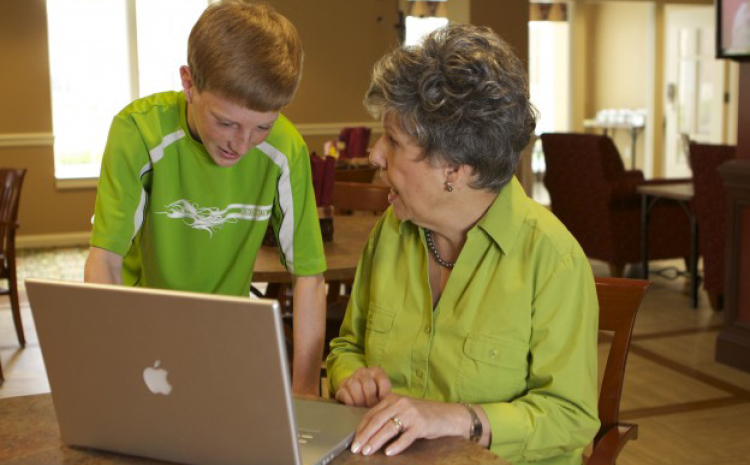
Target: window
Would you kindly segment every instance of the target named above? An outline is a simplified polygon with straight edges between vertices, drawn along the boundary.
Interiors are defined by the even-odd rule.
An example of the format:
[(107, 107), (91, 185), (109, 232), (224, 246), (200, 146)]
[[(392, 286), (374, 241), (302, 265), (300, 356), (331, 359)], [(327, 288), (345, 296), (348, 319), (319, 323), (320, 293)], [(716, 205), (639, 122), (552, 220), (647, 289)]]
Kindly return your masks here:
[[(570, 26), (568, 19), (568, 8), (566, 3), (530, 3), (529, 42), (529, 77), (530, 97), (539, 114), (535, 133), (540, 135), (546, 132), (565, 132), (570, 130)], [(550, 205), (549, 194), (541, 182), (546, 169), (545, 161), (540, 138), (534, 142), (531, 158), (531, 168), (536, 177), (532, 193), (533, 199), (544, 205)]]
[(449, 21), (448, 18), (440, 17), (427, 17), (407, 16), (405, 21), (406, 31), (405, 41), (404, 45), (410, 46), (419, 44), (427, 34), (438, 28), (448, 25)]
[(406, 11), (405, 16), (406, 16), (404, 25), (405, 29), (404, 46), (411, 46), (419, 44), (425, 36), (434, 30), (449, 24), (447, 6), (447, 0), (428, 1), (418, 0), (408, 0), (404, 6)]
[(131, 101), (139, 97), (162, 91), (181, 89), (178, 67), (186, 63), (188, 35), (194, 23), (211, 0), (47, 0), (54, 142), (55, 176), (59, 179), (98, 177), (102, 155), (112, 117)]

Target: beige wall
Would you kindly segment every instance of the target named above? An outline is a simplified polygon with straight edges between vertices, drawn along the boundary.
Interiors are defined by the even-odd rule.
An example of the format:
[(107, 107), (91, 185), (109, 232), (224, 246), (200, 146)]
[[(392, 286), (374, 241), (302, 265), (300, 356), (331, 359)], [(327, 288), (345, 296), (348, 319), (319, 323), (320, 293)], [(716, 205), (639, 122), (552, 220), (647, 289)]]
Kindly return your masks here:
[[(596, 39), (590, 41), (587, 50), (589, 58), (589, 96), (585, 113), (587, 118), (593, 118), (599, 109), (646, 109), (649, 102), (648, 87), (650, 81), (653, 63), (648, 63), (649, 35), (651, 7), (647, 2), (601, 2), (589, 4), (588, 12), (589, 36)], [(629, 133), (625, 131), (615, 131), (614, 136), (615, 142), (623, 154), (630, 154), (632, 142)], [(640, 134), (637, 140), (636, 154), (638, 158), (638, 166), (643, 166), (644, 142), (644, 134)]]
[(528, 69), (528, 29), (529, 13), (528, 2), (524, 0), (506, 0), (502, 1), (476, 0), (471, 3), (470, 12), (470, 20), (472, 24), (490, 27), (514, 47), (515, 50)]
[[(0, 79), (0, 166), (24, 167), (29, 169), (22, 196), (20, 217), (22, 242), (52, 234), (77, 234), (88, 230), (95, 196), (95, 189), (62, 190), (55, 188), (52, 147), (44, 144), (16, 146), (7, 142), (8, 135), (22, 136), (29, 133), (50, 134), (51, 126), (46, 27), (44, 0), (2, 0), (0, 4), (0, 62), (4, 64)], [(303, 80), (297, 99), (285, 112), (296, 124), (309, 125), (371, 121), (360, 103), (368, 83), (371, 66), (383, 52), (395, 45), (395, 3), (388, 0), (330, 0), (315, 2), (300, 0), (274, 0), (273, 4), (295, 22), (305, 43), (306, 59)], [(659, 44), (652, 53), (655, 82), (652, 89), (646, 85), (645, 62), (649, 23), (647, 2), (616, 0), (576, 0), (572, 39), (573, 125), (580, 130), (583, 119), (594, 115), (598, 108), (643, 106), (650, 96), (654, 106), (654, 121), (662, 121), (662, 48)], [(526, 0), (499, 1), (471, 0), (469, 21), (491, 27), (512, 44), (524, 60), (528, 53), (528, 9)], [(667, 3), (711, 4), (711, 0), (658, 0), (654, 11), (656, 44), (663, 43), (663, 5)], [(655, 176), (661, 173), (660, 149), (662, 142), (661, 126), (654, 126)], [(306, 137), (312, 150), (321, 150), (323, 141), (334, 136), (317, 133)]]
[[(95, 188), (59, 190), (55, 185), (52, 147), (48, 145), (28, 146), (25, 140), (29, 134), (48, 134), (52, 131), (45, 6), (45, 0), (1, 0), (0, 5), (0, 63), (4, 64), (0, 79), (0, 166), (24, 167), (28, 170), (20, 205), (20, 244), (44, 243), (50, 234), (62, 240), (80, 241), (89, 229), (95, 197)], [(297, 123), (308, 124), (371, 121), (360, 103), (369, 80), (369, 71), (377, 58), (395, 43), (395, 10), (392, 3), (384, 0), (361, 2), (346, 0), (327, 0), (323, 2), (311, 2), (300, 0), (275, 0), (274, 5), (295, 22), (304, 42), (306, 58), (303, 82), (296, 100), (285, 112)], [(310, 138), (314, 150), (327, 137), (321, 135)]]
[[(0, 63), (4, 64), (0, 77), (0, 166), (25, 167), (28, 172), (21, 200), (19, 243), (29, 245), (47, 243), (50, 238), (60, 243), (80, 241), (89, 229), (95, 197), (95, 188), (59, 189), (55, 185), (52, 146), (43, 142), (27, 142), (29, 134), (48, 134), (52, 131), (45, 6), (45, 0), (1, 0), (0, 5)], [(360, 103), (369, 81), (369, 72), (376, 59), (396, 44), (396, 14), (394, 1), (386, 0), (328, 0), (321, 2), (301, 0), (272, 0), (273, 4), (296, 24), (302, 37), (306, 55), (303, 81), (296, 99), (285, 112), (298, 125), (312, 125), (371, 121)], [(471, 5), (471, 21), (492, 27), (514, 46), (522, 57), (527, 57), (527, 31), (528, 9), (525, 1), (499, 2), (472, 0)], [(324, 139), (332, 137), (318, 132), (308, 138), (311, 150), (321, 150)]]
[(343, 0), (328, 0), (320, 2), (300, 0), (273, 0), (272, 4), (295, 24), (301, 36), (305, 52), (304, 74), (301, 86), (295, 99), (285, 112), (293, 121), (300, 123), (323, 123), (357, 121), (367, 121), (371, 119), (362, 106), (362, 100), (369, 83), (370, 70), (378, 58), (397, 43), (395, 9), (392, 1), (378, 0), (359, 1)]
[[(8, 136), (51, 132), (51, 110), (44, 0), (3, 0), (0, 4), (0, 61), (3, 65), (3, 71), (0, 75), (0, 135)], [(28, 169), (21, 198), (19, 221), (20, 225), (19, 236), (76, 232), (88, 229), (94, 200), (94, 190), (57, 192), (54, 183), (52, 146), (0, 146), (0, 166)]]
[[(643, 167), (643, 155), (646, 149), (644, 144), (648, 142), (653, 155), (653, 164), (650, 168), (655, 178), (663, 174), (663, 159), (661, 155), (663, 144), (663, 98), (664, 4), (712, 4), (712, 0), (667, 0), (645, 1), (619, 0), (575, 0), (572, 31), (571, 76), (573, 84), (571, 116), (573, 129), (582, 132), (584, 119), (593, 117), (600, 108), (644, 108), (651, 104), (652, 110), (651, 121), (655, 123), (647, 130), (652, 132), (650, 141), (644, 133), (639, 136), (637, 151), (639, 168)], [(627, 133), (617, 135), (616, 142), (621, 149), (631, 145)]]
[[(370, 71), (378, 58), (397, 44), (396, 23), (396, 10), (392, 1), (378, 0), (373, 1), (329, 0), (322, 2), (310, 2), (302, 0), (272, 0), (272, 4), (295, 24), (300, 34), (305, 52), (305, 59), (302, 83), (294, 101), (284, 112), (297, 125), (369, 122), (373, 120), (361, 104), (369, 83)], [(310, 150), (322, 154), (325, 141), (336, 137), (339, 130), (329, 134), (303, 134)]]
[[(510, 0), (500, 1), (476, 0), (471, 3), (469, 15), (472, 24), (490, 27), (512, 46), (523, 62), (524, 66), (528, 71), (528, 33), (529, 11), (528, 1), (522, 0)], [(527, 193), (531, 194), (533, 179), (531, 168), (531, 151), (533, 140), (522, 154), (516, 170), (516, 174)]]
[(589, 13), (591, 21), (591, 36), (597, 38), (589, 43), (590, 70), (595, 79), (590, 89), (589, 112), (601, 108), (643, 108), (646, 104), (646, 82), (649, 77), (645, 72), (646, 68), (645, 64), (649, 21), (649, 8), (645, 3), (628, 2), (592, 3)]

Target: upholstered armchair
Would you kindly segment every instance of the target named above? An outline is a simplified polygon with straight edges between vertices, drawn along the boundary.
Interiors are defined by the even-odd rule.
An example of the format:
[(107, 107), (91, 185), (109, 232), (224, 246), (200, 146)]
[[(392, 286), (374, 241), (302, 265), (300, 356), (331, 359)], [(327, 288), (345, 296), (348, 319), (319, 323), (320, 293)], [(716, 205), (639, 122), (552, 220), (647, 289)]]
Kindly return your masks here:
[[(552, 211), (572, 233), (589, 257), (608, 262), (612, 276), (622, 276), (626, 264), (641, 261), (641, 222), (642, 196), (635, 190), (639, 185), (683, 182), (687, 180), (661, 180), (645, 181), (642, 172), (638, 170), (626, 171), (617, 149), (609, 137), (600, 135), (561, 133), (541, 135), (546, 165), (544, 183), (550, 194)], [(688, 258), (690, 254), (690, 232), (688, 216), (678, 203), (663, 199), (652, 208), (650, 220), (649, 251), (651, 260), (678, 258)]]
[(693, 175), (694, 197), (692, 206), (698, 223), (700, 253), (703, 258), (703, 265), (704, 287), (708, 293), (710, 304), (714, 310), (720, 310), (723, 304), (725, 256), (726, 252), (726, 192), (721, 178), (717, 170), (720, 165), (736, 156), (736, 146), (704, 144), (692, 142), (689, 145), (689, 160)]

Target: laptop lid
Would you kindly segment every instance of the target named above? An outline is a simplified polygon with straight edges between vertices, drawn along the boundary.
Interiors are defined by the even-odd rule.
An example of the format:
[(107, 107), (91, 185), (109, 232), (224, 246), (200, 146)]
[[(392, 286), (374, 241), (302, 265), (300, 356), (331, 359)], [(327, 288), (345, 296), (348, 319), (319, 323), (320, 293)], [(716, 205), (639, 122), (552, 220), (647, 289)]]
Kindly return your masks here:
[[(64, 443), (191, 464), (301, 464), (280, 314), (276, 301), (138, 288), (28, 279), (26, 285)], [(305, 457), (311, 464), (330, 459), (331, 450), (345, 448), (362, 414), (361, 410), (323, 402), (323, 408), (332, 410), (319, 419), (343, 414), (343, 420), (333, 422), (343, 429), (319, 457)], [(329, 432), (326, 426), (310, 425), (307, 430)]]

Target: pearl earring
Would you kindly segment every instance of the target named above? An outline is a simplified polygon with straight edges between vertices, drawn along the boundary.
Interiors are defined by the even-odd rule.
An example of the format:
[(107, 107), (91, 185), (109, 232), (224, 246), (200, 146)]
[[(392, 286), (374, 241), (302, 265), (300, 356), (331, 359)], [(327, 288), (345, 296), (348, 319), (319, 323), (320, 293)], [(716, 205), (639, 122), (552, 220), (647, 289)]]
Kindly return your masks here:
[(450, 182), (446, 180), (445, 183), (445, 190), (450, 193), (451, 192), (453, 191), (453, 187), (451, 183)]

